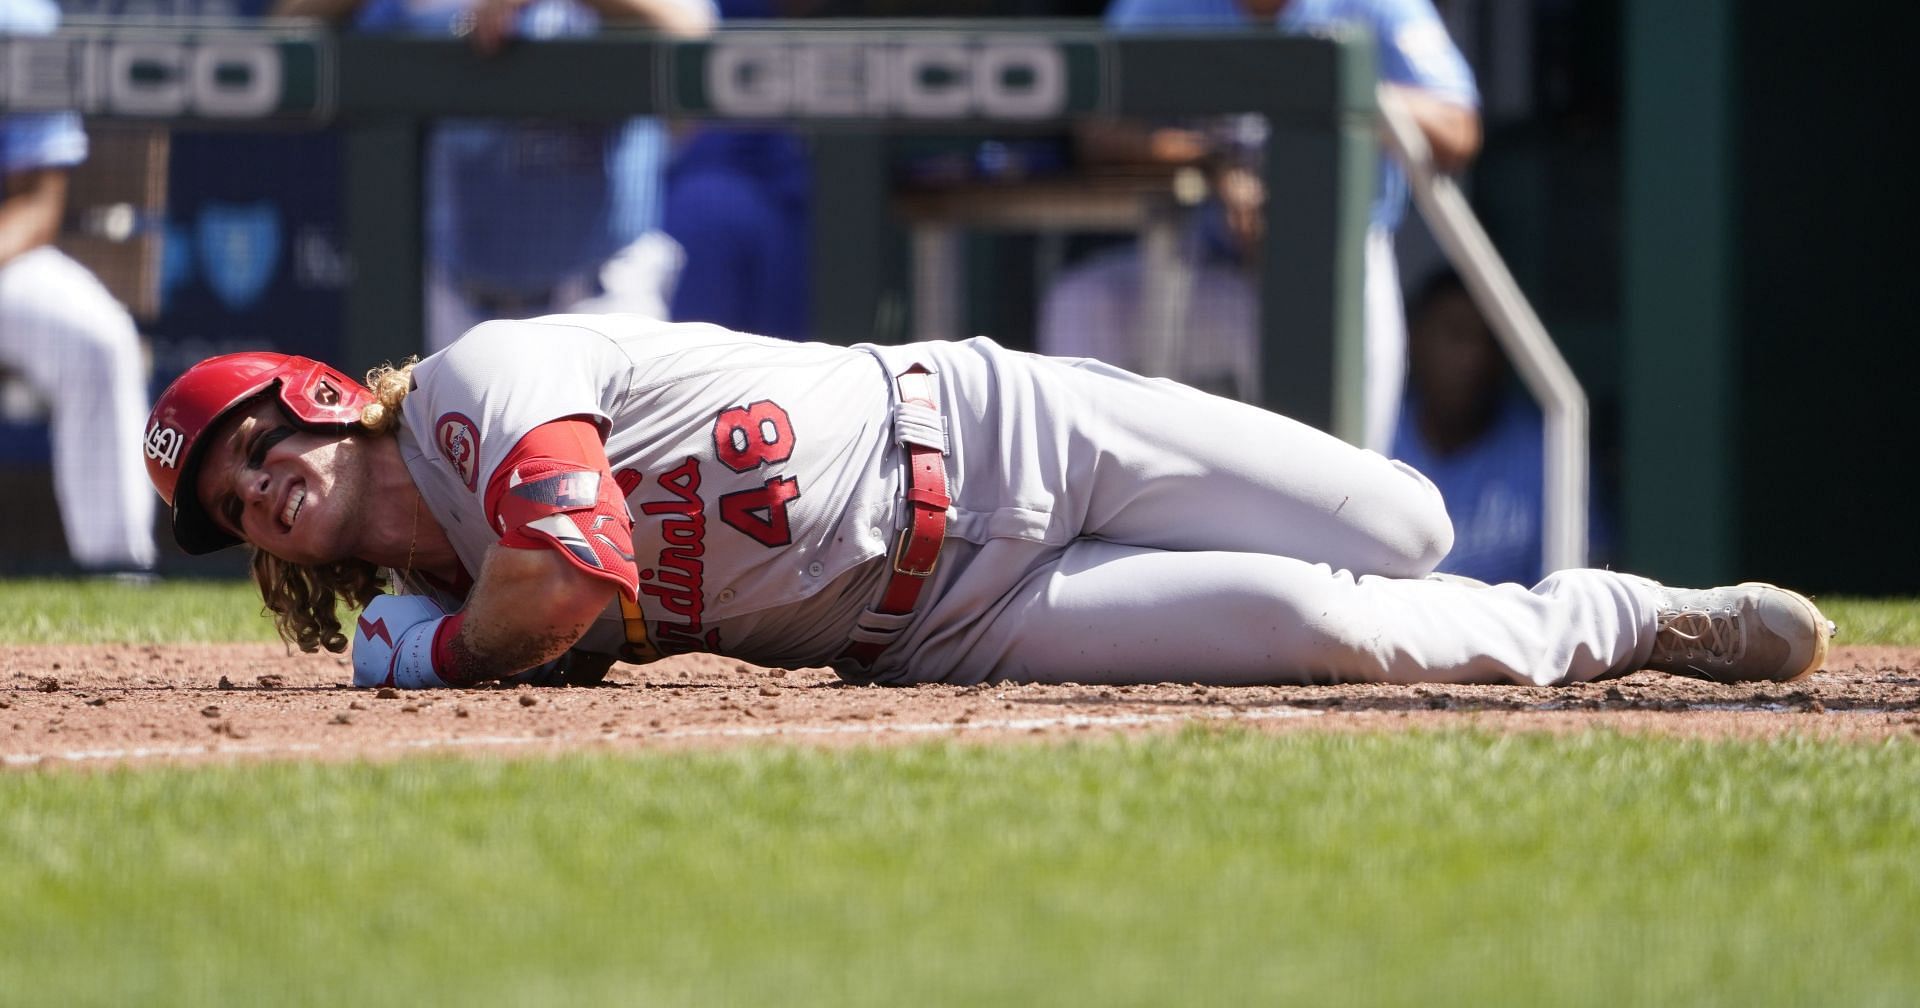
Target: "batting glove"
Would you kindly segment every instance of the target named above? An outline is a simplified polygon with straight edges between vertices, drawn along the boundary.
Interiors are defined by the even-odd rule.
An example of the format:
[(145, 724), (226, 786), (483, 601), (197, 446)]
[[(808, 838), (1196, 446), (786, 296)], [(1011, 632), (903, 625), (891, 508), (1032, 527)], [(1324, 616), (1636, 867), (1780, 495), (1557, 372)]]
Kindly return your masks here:
[(426, 596), (385, 594), (375, 597), (360, 614), (352, 643), (355, 687), (393, 686), (406, 689), (445, 687), (446, 683), (432, 667), (435, 636), (450, 617)]

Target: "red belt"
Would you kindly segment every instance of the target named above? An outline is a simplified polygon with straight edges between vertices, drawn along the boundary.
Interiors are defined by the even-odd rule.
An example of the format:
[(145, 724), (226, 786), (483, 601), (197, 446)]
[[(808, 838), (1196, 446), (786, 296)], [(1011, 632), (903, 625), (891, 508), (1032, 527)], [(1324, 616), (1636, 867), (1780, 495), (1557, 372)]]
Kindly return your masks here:
[[(947, 527), (946, 510), (950, 503), (943, 452), (937, 448), (906, 441), (907, 471), (905, 498), (910, 508), (907, 526), (902, 529), (891, 556), (892, 571), (879, 600), (871, 611), (888, 615), (906, 615), (913, 612), (923, 588), (935, 570)], [(896, 379), (902, 401), (938, 411), (932, 377), (923, 366), (916, 364)], [(840, 655), (870, 668), (889, 645), (890, 641), (851, 641)]]

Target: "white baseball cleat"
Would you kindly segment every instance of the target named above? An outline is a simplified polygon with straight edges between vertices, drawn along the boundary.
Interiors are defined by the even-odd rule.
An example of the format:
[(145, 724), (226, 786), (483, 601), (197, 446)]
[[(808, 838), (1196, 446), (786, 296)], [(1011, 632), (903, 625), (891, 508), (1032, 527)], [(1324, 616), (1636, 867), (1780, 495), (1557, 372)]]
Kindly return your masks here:
[(1767, 681), (1788, 683), (1823, 667), (1834, 627), (1805, 596), (1767, 583), (1750, 582), (1735, 586), (1700, 590), (1664, 588), (1654, 649), (1646, 668), (1726, 683)]

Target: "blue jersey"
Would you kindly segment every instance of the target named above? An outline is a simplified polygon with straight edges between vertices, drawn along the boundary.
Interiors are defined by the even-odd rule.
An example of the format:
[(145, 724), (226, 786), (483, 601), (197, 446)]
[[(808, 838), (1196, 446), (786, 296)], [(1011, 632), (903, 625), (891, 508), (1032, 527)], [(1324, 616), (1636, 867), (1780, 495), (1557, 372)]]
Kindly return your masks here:
[[(1343, 25), (1359, 25), (1369, 30), (1376, 41), (1379, 74), (1383, 81), (1415, 87), (1453, 103), (1478, 108), (1479, 97), (1472, 71), (1452, 41), (1431, 0), (1289, 0), (1271, 23), (1287, 32), (1308, 32)], [(1106, 22), (1116, 30), (1221, 27), (1255, 27), (1256, 21), (1234, 0), (1117, 0), (1107, 9)], [(1370, 216), (1373, 226), (1393, 230), (1403, 218), (1408, 191), (1405, 176), (1393, 161), (1383, 158), (1380, 183)]]
[[(86, 159), (87, 141), (78, 116), (70, 113), (16, 113), (0, 116), (0, 175), (46, 168), (70, 167)], [(0, 34), (50, 34), (58, 24), (59, 8), (50, 0), (0, 0)]]
[(1419, 434), (1419, 424), (1409, 402), (1397, 425), (1392, 454), (1430, 478), (1440, 491), (1455, 531), (1455, 545), (1437, 569), (1493, 583), (1514, 582), (1531, 584), (1542, 575), (1543, 474), (1543, 420), (1537, 407), (1522, 394), (1512, 394), (1503, 404), (1496, 422), (1481, 438), (1459, 451), (1444, 455), (1433, 452)]
[[(1543, 418), (1538, 407), (1523, 391), (1509, 391), (1492, 426), (1482, 437), (1464, 449), (1445, 455), (1435, 453), (1421, 437), (1411, 395), (1403, 406), (1391, 454), (1426, 475), (1440, 491), (1456, 533), (1454, 546), (1437, 570), (1493, 583), (1512, 582), (1531, 584), (1543, 576), (1544, 466)], [(1607, 516), (1591, 486), (1588, 504), (1590, 563), (1606, 551), (1611, 536)]]
[[(610, 126), (585, 122), (531, 122), (488, 119), (452, 119), (439, 122), (428, 140), (425, 170), (429, 198), (428, 239), (433, 258), (459, 283), (523, 294), (546, 291), (561, 280), (595, 268), (614, 253), (659, 224), (661, 172), (666, 152), (666, 135), (657, 120), (637, 118)], [(354, 17), (356, 29), (446, 36), (459, 32), (471, 0), (369, 0)], [(532, 0), (517, 12), (517, 36), (536, 40), (590, 34), (599, 28), (599, 16), (586, 4), (568, 0)], [(710, 8), (710, 0), (680, 0), (688, 6)]]
[(685, 262), (672, 295), (671, 317), (679, 321), (712, 321), (735, 330), (792, 339), (808, 338), (812, 162), (800, 136), (786, 131), (706, 127), (686, 138), (670, 163), (662, 229), (685, 250)]

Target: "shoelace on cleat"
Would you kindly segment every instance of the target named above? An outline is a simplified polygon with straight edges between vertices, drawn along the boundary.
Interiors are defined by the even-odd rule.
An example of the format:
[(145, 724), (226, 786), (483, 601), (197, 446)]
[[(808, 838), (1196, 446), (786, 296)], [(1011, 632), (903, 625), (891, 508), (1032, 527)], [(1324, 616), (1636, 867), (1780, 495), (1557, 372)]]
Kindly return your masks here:
[(1659, 618), (1653, 660), (1676, 662), (1709, 662), (1726, 665), (1738, 662), (1743, 656), (1747, 641), (1741, 626), (1741, 615), (1734, 611), (1683, 610), (1661, 614)]

